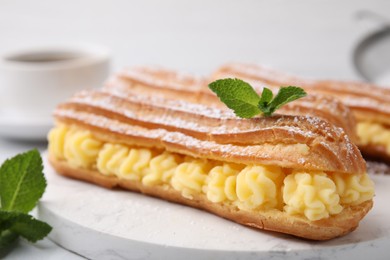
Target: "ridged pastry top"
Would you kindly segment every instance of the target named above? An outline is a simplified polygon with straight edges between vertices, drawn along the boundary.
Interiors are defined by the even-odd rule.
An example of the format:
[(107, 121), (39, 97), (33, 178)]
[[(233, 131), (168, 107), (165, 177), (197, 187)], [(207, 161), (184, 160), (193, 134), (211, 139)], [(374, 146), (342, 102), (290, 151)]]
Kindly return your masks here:
[(186, 102), (182, 101), (134, 95), (119, 96), (104, 90), (80, 92), (67, 102), (59, 106), (55, 112), (56, 119), (69, 124), (78, 125), (93, 130), (101, 139), (109, 141), (114, 140), (126, 144), (165, 149), (169, 151), (189, 155), (195, 157), (244, 164), (252, 164), (275, 165), (287, 168), (318, 170), (330, 172), (357, 173), (365, 173), (365, 163), (358, 149), (351, 142), (343, 130), (321, 119), (307, 116), (291, 116), (275, 115), (269, 118), (239, 119), (232, 112)]
[(289, 84), (295, 84), (304, 88), (310, 93), (320, 93), (336, 97), (349, 107), (356, 112), (357, 119), (364, 120), (368, 120), (390, 125), (390, 90), (373, 85), (364, 83), (350, 82), (346, 81), (324, 80), (313, 80), (303, 79), (276, 71), (259, 65), (235, 63), (230, 63), (221, 67), (213, 74), (212, 78), (231, 77), (236, 77), (251, 81), (257, 84), (264, 84), (272, 86), (277, 86)]
[[(202, 104), (211, 107), (215, 107), (224, 110), (228, 109), (218, 98), (215, 94), (208, 89), (207, 84), (210, 80), (199, 78), (186, 74), (179, 73), (175, 71), (160, 68), (146, 67), (135, 67), (124, 70), (110, 79), (105, 86), (105, 90), (117, 95), (141, 95), (159, 97), (166, 99), (183, 100), (191, 103)], [(347, 107), (335, 99), (319, 95), (309, 95), (307, 97), (297, 100), (282, 107), (278, 112), (285, 115), (308, 115), (322, 118), (344, 129), (354, 143), (357, 139), (355, 129), (355, 119), (352, 115)], [(260, 93), (265, 85), (261, 86), (255, 82), (254, 86), (256, 91)], [(270, 87), (275, 92), (280, 88)]]

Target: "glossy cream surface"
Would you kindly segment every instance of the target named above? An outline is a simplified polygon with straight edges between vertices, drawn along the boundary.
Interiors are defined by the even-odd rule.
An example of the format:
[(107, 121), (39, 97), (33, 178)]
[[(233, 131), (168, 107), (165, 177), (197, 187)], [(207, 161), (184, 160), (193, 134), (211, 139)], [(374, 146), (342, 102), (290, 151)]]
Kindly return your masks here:
[(367, 174), (359, 175), (330, 173), (287, 169), (276, 166), (256, 165), (241, 165), (190, 157), (169, 152), (105, 142), (99, 140), (90, 132), (73, 126), (59, 125), (51, 130), (49, 134), (49, 153), (57, 159), (66, 161), (72, 167), (96, 170), (105, 175), (114, 175), (122, 179), (142, 182), (143, 185), (158, 185), (172, 188), (180, 192), (183, 197), (193, 199), (194, 195), (202, 195), (212, 202), (233, 205), (243, 210), (251, 211), (273, 209), (277, 209), (292, 215), (299, 215), (313, 221), (330, 217), (341, 212), (345, 206), (359, 204), (372, 198), (374, 194), (374, 185)]

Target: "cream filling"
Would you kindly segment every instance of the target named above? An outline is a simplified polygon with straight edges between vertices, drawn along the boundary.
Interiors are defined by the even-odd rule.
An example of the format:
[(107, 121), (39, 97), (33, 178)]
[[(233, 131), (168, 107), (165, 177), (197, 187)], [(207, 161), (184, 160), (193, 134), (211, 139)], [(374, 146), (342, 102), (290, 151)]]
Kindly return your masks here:
[(381, 145), (385, 147), (388, 154), (390, 154), (390, 130), (389, 128), (385, 128), (383, 125), (375, 123), (369, 122), (361, 122), (357, 124), (357, 134), (362, 145), (374, 144), (375, 145)]
[(49, 132), (49, 153), (58, 159), (66, 161), (73, 168), (97, 169), (103, 175), (114, 175), (119, 178), (142, 182), (143, 185), (170, 187), (180, 192), (183, 197), (190, 199), (195, 195), (203, 194), (210, 201), (214, 203), (222, 203), (236, 206), (240, 209), (250, 211), (276, 209), (291, 215), (298, 215), (303, 216), (312, 221), (323, 219), (340, 213), (346, 206), (359, 204), (373, 198), (374, 192), (374, 185), (367, 174), (359, 175), (319, 172), (287, 169), (276, 166), (256, 165), (241, 165), (225, 162), (194, 158), (165, 151), (156, 151), (152, 149), (133, 147), (100, 141), (88, 131), (73, 126), (59, 125)]

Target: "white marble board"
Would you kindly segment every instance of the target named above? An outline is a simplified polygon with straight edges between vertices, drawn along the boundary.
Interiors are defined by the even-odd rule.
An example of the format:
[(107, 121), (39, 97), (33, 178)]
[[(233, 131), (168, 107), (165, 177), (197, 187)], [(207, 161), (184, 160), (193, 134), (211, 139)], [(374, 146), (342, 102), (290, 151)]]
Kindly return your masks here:
[(51, 224), (54, 228), (50, 235), (51, 239), (61, 246), (80, 255), (93, 259), (257, 259), (329, 259), (390, 259), (390, 176), (373, 176), (376, 186), (375, 204), (373, 209), (361, 223), (357, 230), (346, 236), (326, 242), (314, 242), (302, 240), (285, 235), (254, 230), (199, 210), (134, 193), (121, 190), (109, 190), (90, 184), (70, 179), (57, 175), (49, 165), (45, 162), (45, 172), (48, 182), (48, 187), (39, 206), (39, 217)]

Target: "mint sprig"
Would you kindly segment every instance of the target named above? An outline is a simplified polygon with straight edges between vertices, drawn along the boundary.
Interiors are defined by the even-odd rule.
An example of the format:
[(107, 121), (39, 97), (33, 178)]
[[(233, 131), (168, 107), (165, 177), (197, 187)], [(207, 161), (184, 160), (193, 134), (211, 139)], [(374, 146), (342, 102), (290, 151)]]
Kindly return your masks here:
[(43, 166), (41, 156), (37, 150), (32, 150), (16, 156), (10, 159), (6, 160), (0, 168), (0, 200), (1, 204), (0, 211), (0, 253), (5, 251), (20, 236), (32, 242), (42, 239), (53, 229), (46, 223), (36, 219), (28, 214), (36, 205), (43, 194), (46, 187), (46, 181), (43, 174)]
[(244, 118), (251, 118), (261, 113), (265, 116), (271, 116), (275, 111), (277, 109), (290, 102), (306, 96), (307, 94), (302, 88), (293, 86), (281, 87), (274, 98), (271, 89), (264, 88), (260, 97), (250, 84), (242, 80), (238, 79), (226, 78), (228, 79), (223, 79), (217, 80), (209, 84), (209, 88), (219, 97), (221, 101), (234, 111), (237, 116)]

